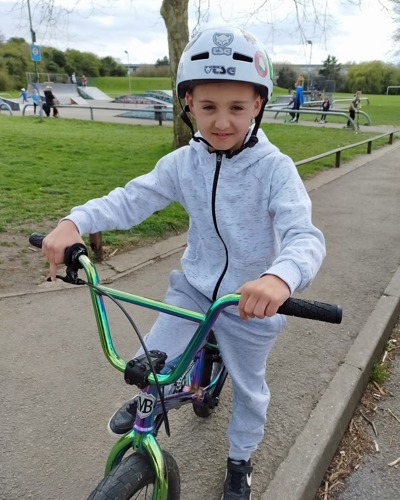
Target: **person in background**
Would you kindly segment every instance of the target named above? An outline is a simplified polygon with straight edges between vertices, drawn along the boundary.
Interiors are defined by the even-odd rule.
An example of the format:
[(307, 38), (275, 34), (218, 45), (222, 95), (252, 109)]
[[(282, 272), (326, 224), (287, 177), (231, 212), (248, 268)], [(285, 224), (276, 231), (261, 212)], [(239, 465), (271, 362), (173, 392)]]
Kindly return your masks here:
[(84, 75), (82, 75), (81, 80), (81, 86), (86, 87), (87, 85), (87, 77)]
[[(295, 94), (294, 92), (289, 99), (289, 101), (287, 107), (292, 109), (294, 108)], [(289, 121), (293, 121), (295, 118), (295, 114), (294, 112), (290, 112), (291, 120)]]
[(71, 83), (73, 84), (77, 84), (77, 79), (75, 73), (72, 73), (71, 78)]
[(328, 97), (325, 97), (324, 102), (323, 100), (322, 108), (323, 114), (322, 114), (320, 119), (320, 123), (326, 123), (326, 112), (328, 112), (330, 108), (330, 102)]
[(356, 110), (360, 108), (360, 103), (361, 91), (357, 91), (354, 95), (349, 108), (349, 116), (350, 118), (347, 123), (347, 128), (352, 128), (353, 126), (350, 120), (351, 118), (354, 121), (356, 113)]
[(36, 111), (38, 106), (40, 106), (41, 102), (41, 98), (37, 90), (38, 89), (34, 89), (31, 96), (30, 96), (32, 100), (34, 109), (34, 115), (36, 115)]
[[(295, 88), (295, 96), (293, 109), (298, 110), (299, 110), (301, 105), (304, 103), (303, 88), (301, 84), (302, 83), (296, 83)], [(300, 114), (296, 112), (296, 116), (290, 121), (293, 122), (298, 122)]]
[(58, 119), (59, 115), (58, 110), (56, 106), (56, 98), (53, 93), (52, 91), (52, 87), (47, 85), (44, 91), (45, 101), (43, 105), (43, 109), (45, 112), (47, 117), (51, 116), (50, 115), (51, 109), (53, 109), (53, 117), (57, 117)]
[(25, 88), (21, 88), (20, 96), (22, 99), (22, 104), (26, 104), (28, 101), (28, 97), (27, 92)]

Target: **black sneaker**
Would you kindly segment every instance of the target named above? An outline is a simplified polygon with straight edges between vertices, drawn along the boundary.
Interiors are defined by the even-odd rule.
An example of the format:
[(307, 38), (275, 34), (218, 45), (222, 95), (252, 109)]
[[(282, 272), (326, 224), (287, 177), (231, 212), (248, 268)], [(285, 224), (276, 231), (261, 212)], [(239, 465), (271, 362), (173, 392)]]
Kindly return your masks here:
[(135, 421), (137, 409), (137, 396), (127, 402), (118, 410), (113, 414), (109, 421), (108, 425), (108, 429), (111, 434), (115, 434), (119, 435), (124, 434), (130, 431), (133, 427)]
[(227, 465), (227, 471), (224, 486), (224, 492), (221, 500), (251, 500), (251, 477), (252, 469), (251, 462), (249, 459), (247, 462), (243, 460), (239, 461), (228, 458)]

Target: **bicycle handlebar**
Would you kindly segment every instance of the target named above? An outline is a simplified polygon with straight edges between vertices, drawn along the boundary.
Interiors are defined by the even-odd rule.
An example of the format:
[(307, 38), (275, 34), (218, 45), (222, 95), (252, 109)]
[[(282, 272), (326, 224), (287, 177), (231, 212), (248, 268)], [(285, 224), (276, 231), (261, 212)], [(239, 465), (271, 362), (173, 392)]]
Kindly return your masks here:
[[(340, 324), (342, 319), (342, 307), (336, 304), (332, 304), (315, 301), (292, 298), (288, 298), (279, 308), (277, 313), (285, 315), (337, 324)], [(87, 250), (85, 246), (81, 244), (76, 244), (66, 249), (65, 253), (64, 262), (66, 266), (74, 265), (80, 268), (84, 267), (79, 262), (80, 257), (87, 254)], [(29, 242), (36, 247), (41, 248), (44, 235), (36, 233), (33, 233), (29, 238)], [(229, 305), (237, 305), (240, 299), (240, 294), (229, 294), (230, 300), (226, 301), (222, 299), (223, 309)], [(229, 296), (225, 296), (216, 301), (220, 303), (222, 298), (226, 298)], [(88, 277), (90, 282), (90, 275)], [(85, 271), (87, 272), (86, 266)]]
[[(167, 385), (172, 383), (182, 376), (207, 335), (211, 330), (220, 313), (229, 306), (237, 306), (240, 300), (240, 294), (235, 293), (225, 295), (212, 302), (208, 310), (205, 314), (129, 293), (117, 290), (100, 284), (98, 275), (95, 267), (87, 255), (86, 247), (79, 243), (66, 249), (64, 261), (67, 265), (66, 276), (60, 278), (72, 284), (88, 284), (92, 302), (101, 344), (104, 353), (111, 366), (124, 373), (127, 363), (116, 351), (113, 343), (103, 299), (105, 295), (112, 300), (125, 302), (179, 317), (199, 324), (198, 328), (174, 370), (169, 374), (163, 375), (157, 374), (157, 382), (161, 385)], [(290, 298), (276, 311), (281, 314), (333, 323), (340, 323), (342, 318), (342, 308), (338, 305), (299, 299)], [(34, 232), (29, 239), (30, 243), (36, 247), (41, 248), (44, 236)], [(87, 282), (78, 278), (78, 271), (81, 267), (85, 270)], [(154, 374), (150, 374), (148, 380), (151, 385), (155, 383)]]

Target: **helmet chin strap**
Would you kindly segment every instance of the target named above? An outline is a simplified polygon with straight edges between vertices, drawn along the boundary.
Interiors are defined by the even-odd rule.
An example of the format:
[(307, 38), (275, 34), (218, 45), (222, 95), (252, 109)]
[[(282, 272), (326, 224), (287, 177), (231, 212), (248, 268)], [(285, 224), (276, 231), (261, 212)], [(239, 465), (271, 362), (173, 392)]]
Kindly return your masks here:
[[(230, 159), (246, 149), (254, 147), (258, 142), (257, 133), (260, 126), (263, 113), (265, 107), (267, 103), (267, 99), (264, 99), (262, 103), (261, 108), (255, 120), (253, 129), (251, 134), (247, 142), (243, 144), (240, 148), (234, 151), (228, 150), (218, 151), (226, 155), (227, 158)], [(213, 149), (215, 149), (207, 140), (202, 137), (195, 136), (195, 132), (191, 121), (188, 116), (190, 110), (188, 105), (182, 106), (181, 101), (180, 103), (182, 110), (180, 114), (180, 117), (183, 121), (190, 129), (193, 140), (197, 142), (202, 142)]]

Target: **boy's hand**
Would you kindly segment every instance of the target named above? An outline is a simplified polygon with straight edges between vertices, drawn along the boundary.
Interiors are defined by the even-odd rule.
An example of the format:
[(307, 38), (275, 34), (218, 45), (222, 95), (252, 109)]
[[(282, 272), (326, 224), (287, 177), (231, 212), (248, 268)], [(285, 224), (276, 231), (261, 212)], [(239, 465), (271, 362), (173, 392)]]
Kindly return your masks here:
[(236, 291), (242, 295), (238, 305), (241, 319), (246, 320), (255, 317), (262, 319), (267, 316), (273, 316), (281, 305), (290, 297), (290, 290), (287, 284), (277, 276), (273, 275), (265, 275), (260, 278), (247, 282)]
[(64, 253), (66, 248), (76, 243), (84, 243), (77, 228), (73, 222), (69, 220), (63, 220), (59, 225), (44, 238), (42, 246), (42, 253), (47, 259), (50, 265), (50, 276), (52, 281), (56, 281), (56, 276), (57, 266), (64, 263)]

